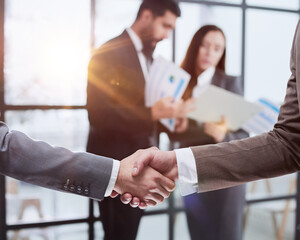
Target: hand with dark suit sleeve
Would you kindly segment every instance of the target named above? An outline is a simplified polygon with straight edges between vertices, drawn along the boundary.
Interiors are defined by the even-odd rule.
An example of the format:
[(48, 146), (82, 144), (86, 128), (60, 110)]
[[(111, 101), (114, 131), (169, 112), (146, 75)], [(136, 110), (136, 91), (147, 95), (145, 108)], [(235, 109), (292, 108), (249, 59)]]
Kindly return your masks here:
[[(196, 166), (198, 179), (197, 183), (198, 187), (198, 192), (203, 192), (226, 188), (261, 179), (275, 177), (296, 172), (300, 170), (300, 114), (299, 106), (300, 98), (300, 74), (297, 70), (297, 64), (300, 60), (300, 36), (299, 30), (300, 26), (298, 22), (291, 53), (290, 70), (291, 68), (291, 76), (288, 82), (286, 94), (284, 102), (280, 109), (278, 121), (275, 125), (273, 130), (255, 137), (234, 141), (212, 145), (192, 147), (191, 149)], [(169, 170), (174, 166), (174, 159), (176, 156), (170, 152), (165, 154), (163, 152), (159, 155), (160, 160), (156, 159), (153, 164), (157, 170), (165, 171), (165, 166), (169, 164)], [(135, 170), (133, 174), (139, 173), (145, 165), (152, 165), (151, 161), (141, 160), (134, 165), (139, 170)], [(169, 156), (173, 156), (170, 161)]]

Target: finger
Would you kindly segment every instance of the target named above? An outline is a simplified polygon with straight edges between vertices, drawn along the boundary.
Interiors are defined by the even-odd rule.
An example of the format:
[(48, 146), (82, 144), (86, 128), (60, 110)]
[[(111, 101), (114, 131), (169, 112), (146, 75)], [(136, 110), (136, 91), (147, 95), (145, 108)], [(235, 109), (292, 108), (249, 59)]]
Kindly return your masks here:
[(192, 104), (196, 103), (197, 98), (193, 97), (190, 98), (186, 101), (190, 104)]
[(161, 195), (157, 193), (158, 191), (157, 189), (156, 191), (147, 195), (146, 195), (145, 199), (151, 200), (157, 203), (159, 203), (163, 202), (165, 198)]
[(161, 177), (163, 178), (160, 178), (159, 182), (161, 186), (169, 192), (170, 192), (174, 191), (176, 186), (174, 181), (173, 181), (166, 177)]
[(170, 97), (165, 97), (165, 99), (171, 102), (175, 101), (174, 100), (174, 97), (172, 96), (168, 96)]
[(146, 199), (145, 202), (147, 206), (152, 206), (153, 207), (157, 205), (158, 204), (154, 201), (150, 199)]
[(147, 204), (144, 202), (140, 202), (139, 206), (138, 207), (143, 210), (144, 209), (148, 208), (147, 207)]
[(118, 196), (119, 194), (119, 193), (113, 190), (111, 194), (110, 195), (111, 198), (114, 198)]
[(133, 177), (138, 176), (145, 166), (148, 166), (151, 161), (152, 160), (154, 155), (154, 151), (156, 151), (156, 148), (155, 150), (151, 150), (147, 149), (149, 150), (144, 150), (142, 154), (139, 157), (134, 163), (132, 171), (132, 175)]
[(196, 98), (190, 98), (185, 101), (185, 105), (188, 106), (195, 105), (196, 103)]
[(133, 197), (132, 196), (130, 193), (125, 193), (121, 195), (120, 199), (123, 204), (127, 204), (130, 203)]
[(140, 203), (140, 199), (136, 197), (133, 197), (133, 198), (130, 203), (130, 206), (134, 208), (138, 207)]
[(168, 198), (170, 196), (170, 192), (167, 190), (162, 186), (158, 186), (156, 189), (152, 190), (149, 191), (152, 193), (156, 193), (163, 197), (164, 198)]
[(196, 110), (198, 108), (195, 106), (187, 106), (189, 107), (185, 107), (184, 112), (185, 116), (186, 115), (191, 112)]

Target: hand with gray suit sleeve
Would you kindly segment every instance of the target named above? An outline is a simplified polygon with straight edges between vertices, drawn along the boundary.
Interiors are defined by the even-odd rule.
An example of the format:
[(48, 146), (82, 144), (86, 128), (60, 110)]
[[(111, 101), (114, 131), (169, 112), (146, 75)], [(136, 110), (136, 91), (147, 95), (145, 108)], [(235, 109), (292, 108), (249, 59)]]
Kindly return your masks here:
[[(0, 122), (0, 173), (7, 176), (36, 185), (60, 191), (67, 192), (89, 197), (98, 200), (103, 200), (111, 178), (114, 161), (118, 163), (118, 161), (88, 153), (75, 153), (60, 147), (54, 147), (42, 141), (36, 141), (17, 131), (10, 131), (5, 123)], [(145, 166), (144, 170), (136, 177), (132, 177), (131, 172), (135, 161), (145, 158), (149, 155), (146, 151), (140, 150), (121, 161), (118, 171), (114, 187), (115, 192), (120, 193), (129, 192), (151, 206), (161, 202), (174, 190), (175, 183), (171, 180), (149, 167)]]
[(0, 122), (0, 174), (43, 187), (49, 188), (55, 190), (77, 194), (99, 200), (103, 199), (110, 179), (113, 163), (113, 159), (103, 157), (87, 153), (75, 153), (60, 147), (55, 147), (41, 141), (36, 141), (17, 131), (10, 131), (5, 123)]

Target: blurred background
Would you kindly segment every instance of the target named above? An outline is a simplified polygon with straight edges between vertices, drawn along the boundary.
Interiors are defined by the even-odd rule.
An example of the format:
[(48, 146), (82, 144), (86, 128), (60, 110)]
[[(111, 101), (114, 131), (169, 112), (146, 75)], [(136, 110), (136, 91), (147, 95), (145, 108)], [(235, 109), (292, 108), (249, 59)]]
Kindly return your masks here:
[[(118, 34), (133, 23), (141, 0), (0, 0), (0, 17), (1, 42), (0, 51), (1, 91), (1, 117), (12, 129), (21, 130), (33, 138), (44, 140), (54, 145), (63, 146), (75, 151), (85, 151), (89, 125), (86, 108), (87, 66), (92, 50)], [(227, 39), (227, 57), (226, 61), (228, 74), (241, 76), (244, 82), (245, 98), (253, 102), (261, 97), (265, 97), (280, 105), (283, 101), (287, 82), (290, 75), (289, 66), (290, 49), (300, 12), (299, 0), (209, 0), (205, 1), (189, 0), (178, 0), (182, 14), (171, 37), (159, 44), (155, 51), (155, 56), (161, 55), (180, 64), (190, 41), (196, 30), (204, 24), (215, 24), (223, 29)], [(102, 239), (103, 232), (98, 209), (93, 202), (85, 198), (44, 189), (7, 178), (1, 177), (0, 186), (0, 239), (21, 239), (36, 240), (40, 239), (57, 240), (67, 240)], [(247, 197), (248, 203), (245, 210), (244, 240), (258, 239), (277, 239), (278, 230), (283, 232), (283, 239), (296, 239), (296, 174), (283, 177), (247, 184)], [(177, 188), (171, 199), (153, 208), (148, 209), (141, 222), (138, 234), (138, 240), (169, 239), (190, 239), (181, 197)], [(161, 134), (161, 149), (168, 149), (168, 138)], [(288, 195), (281, 200), (271, 201), (274, 198)], [(270, 201), (255, 201), (266, 198)]]

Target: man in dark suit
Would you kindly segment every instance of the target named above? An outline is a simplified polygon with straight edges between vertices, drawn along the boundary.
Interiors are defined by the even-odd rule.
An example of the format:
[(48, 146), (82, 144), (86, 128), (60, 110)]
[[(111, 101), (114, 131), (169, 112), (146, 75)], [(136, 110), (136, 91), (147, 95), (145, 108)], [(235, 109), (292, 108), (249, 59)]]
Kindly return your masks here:
[[(121, 159), (131, 154), (137, 150), (157, 145), (158, 137), (154, 130), (156, 121), (162, 118), (170, 118), (177, 117), (181, 114), (182, 104), (174, 102), (169, 98), (162, 99), (150, 108), (145, 106), (145, 86), (147, 81), (151, 81), (148, 77), (148, 68), (152, 61), (152, 54), (158, 42), (168, 37), (170, 31), (174, 29), (176, 20), (180, 13), (179, 5), (171, 0), (143, 0), (134, 23), (119, 36), (109, 41), (96, 50), (90, 62), (88, 73), (87, 103), (90, 125), (90, 130), (87, 148), (88, 152), (112, 157), (116, 159)], [(100, 203), (100, 212), (105, 232), (105, 239), (135, 239), (142, 212), (138, 209), (133, 209), (120, 203), (120, 201), (113, 199), (106, 199)]]
[[(145, 165), (149, 165), (167, 175), (179, 176), (179, 185), (193, 190), (189, 193), (196, 192), (205, 192), (235, 186), (251, 181), (279, 176), (296, 172), (300, 170), (300, 70), (300, 22), (298, 22), (294, 38), (291, 54), (290, 63), (291, 75), (287, 85), (287, 89), (284, 102), (280, 109), (278, 121), (275, 125), (273, 130), (255, 137), (214, 145), (201, 146), (164, 152), (151, 150), (147, 159), (138, 159), (133, 169), (133, 176), (138, 175)], [(127, 194), (125, 198), (130, 199), (130, 195)]]

